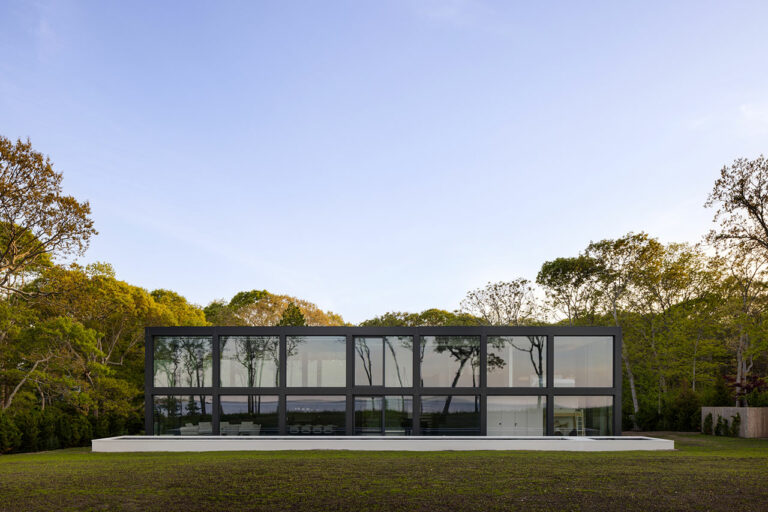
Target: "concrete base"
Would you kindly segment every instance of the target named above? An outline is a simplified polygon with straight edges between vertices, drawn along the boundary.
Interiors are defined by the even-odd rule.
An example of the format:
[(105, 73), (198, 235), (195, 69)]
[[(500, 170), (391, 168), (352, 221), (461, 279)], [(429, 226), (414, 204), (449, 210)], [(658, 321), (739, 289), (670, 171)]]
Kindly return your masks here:
[(315, 450), (405, 451), (463, 451), (486, 450), (585, 451), (674, 450), (674, 441), (647, 437), (555, 437), (551, 436), (519, 437), (488, 436), (484, 437), (436, 437), (352, 436), (270, 436), (256, 437), (214, 436), (121, 436), (92, 440), (92, 452), (174, 452)]

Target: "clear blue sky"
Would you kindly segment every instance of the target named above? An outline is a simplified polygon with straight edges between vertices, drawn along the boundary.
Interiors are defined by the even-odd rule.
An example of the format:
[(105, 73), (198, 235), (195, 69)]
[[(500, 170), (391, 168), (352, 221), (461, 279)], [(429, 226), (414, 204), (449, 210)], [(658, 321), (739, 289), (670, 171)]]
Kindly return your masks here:
[(768, 151), (768, 2), (465, 2), (461, 1), (307, 2), (26, 2), (7, 0), (0, 3), (0, 134), (28, 138), (64, 173), (66, 192), (91, 201), (98, 234), (83, 261), (109, 261), (122, 279), (147, 288), (170, 288), (201, 304), (253, 287), (303, 297), (356, 322), (389, 310), (455, 309), (466, 291), (493, 281), (535, 276), (543, 260), (575, 254), (590, 241), (644, 230), (666, 241), (697, 241), (710, 225), (711, 213), (701, 207), (721, 166), (740, 156), (751, 158)]

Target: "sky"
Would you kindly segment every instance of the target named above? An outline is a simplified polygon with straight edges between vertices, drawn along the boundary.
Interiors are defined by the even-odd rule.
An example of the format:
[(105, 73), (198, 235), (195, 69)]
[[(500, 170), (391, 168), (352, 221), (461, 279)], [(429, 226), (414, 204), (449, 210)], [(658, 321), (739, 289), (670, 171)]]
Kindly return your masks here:
[(390, 311), (419, 311), (433, 307), (455, 310), (467, 292), (491, 282), (535, 277), (543, 261), (576, 254), (592, 241), (644, 230), (663, 241), (698, 241), (711, 226), (712, 212), (702, 206), (721, 168), (738, 157), (753, 158), (768, 151), (768, 2), (664, 2), (358, 1), (90, 2), (0, 1), (0, 135), (29, 140), (64, 174), (63, 191), (89, 203), (98, 233), (80, 262), (111, 262), (119, 278), (147, 289), (171, 288), (201, 306), (250, 288), (295, 295), (357, 322)]

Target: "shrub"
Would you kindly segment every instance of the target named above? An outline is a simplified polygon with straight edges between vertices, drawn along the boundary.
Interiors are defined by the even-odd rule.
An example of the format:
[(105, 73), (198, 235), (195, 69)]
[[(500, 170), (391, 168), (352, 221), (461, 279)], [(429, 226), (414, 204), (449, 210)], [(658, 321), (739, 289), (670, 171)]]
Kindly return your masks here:
[(733, 437), (739, 437), (740, 426), (741, 422), (740, 413), (736, 413), (732, 420), (730, 428), (730, 435)]
[(712, 413), (708, 413), (704, 420), (703, 425), (703, 433), (705, 434), (712, 435), (714, 434), (713, 429), (713, 418)]
[(726, 431), (727, 433), (727, 422), (723, 420), (722, 416), (718, 415), (718, 417), (716, 425), (714, 431), (714, 435), (718, 436), (722, 436)]
[(7, 415), (1, 412), (0, 413), (0, 453), (6, 453), (18, 450), (21, 445), (22, 434), (12, 419)]

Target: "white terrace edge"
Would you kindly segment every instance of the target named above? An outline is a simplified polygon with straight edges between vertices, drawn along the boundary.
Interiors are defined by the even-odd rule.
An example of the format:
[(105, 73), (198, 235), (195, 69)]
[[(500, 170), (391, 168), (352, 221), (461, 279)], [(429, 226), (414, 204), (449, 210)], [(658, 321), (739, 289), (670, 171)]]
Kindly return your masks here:
[(422, 437), (366, 436), (325, 436), (319, 437), (275, 436), (253, 437), (218, 436), (119, 436), (92, 440), (92, 452), (178, 452), (319, 450), (400, 451), (466, 451), (485, 450), (508, 451), (514, 450), (527, 451), (645, 451), (674, 450), (674, 441), (642, 436), (611, 436), (577, 437), (542, 436), (520, 437), (494, 436), (444, 436)]

